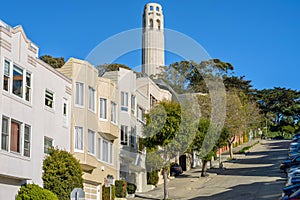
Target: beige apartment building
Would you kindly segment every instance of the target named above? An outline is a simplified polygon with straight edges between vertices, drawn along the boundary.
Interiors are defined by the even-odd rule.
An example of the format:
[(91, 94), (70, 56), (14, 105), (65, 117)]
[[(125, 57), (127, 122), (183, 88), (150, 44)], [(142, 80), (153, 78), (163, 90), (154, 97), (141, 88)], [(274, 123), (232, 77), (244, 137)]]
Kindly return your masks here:
[(118, 157), (117, 152), (119, 141), (118, 137), (119, 133), (118, 128), (118, 115), (117, 111), (118, 103), (118, 95), (116, 91), (116, 85), (109, 79), (98, 77), (98, 72), (95, 67), (86, 61), (70, 58), (59, 71), (68, 77), (72, 79), (72, 96), (71, 135), (71, 151), (74, 155), (79, 160), (84, 173), (83, 177), (84, 181), (84, 188), (86, 199), (101, 199), (102, 187), (107, 176), (113, 176), (115, 180), (118, 179), (118, 169), (117, 165)]

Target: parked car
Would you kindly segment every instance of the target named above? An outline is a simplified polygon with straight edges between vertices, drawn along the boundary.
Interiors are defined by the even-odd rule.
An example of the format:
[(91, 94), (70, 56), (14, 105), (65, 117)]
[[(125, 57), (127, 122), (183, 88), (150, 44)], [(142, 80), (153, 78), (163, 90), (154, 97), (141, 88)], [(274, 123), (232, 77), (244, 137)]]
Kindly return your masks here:
[(291, 177), (300, 176), (300, 170), (298, 169), (299, 170), (295, 170), (289, 173), (288, 172), (288, 177)]
[(288, 186), (296, 184), (300, 184), (300, 176), (291, 176), (293, 177), (289, 177), (287, 181), (286, 186)]
[(289, 158), (296, 155), (300, 155), (300, 149), (297, 151), (288, 152), (288, 156)]
[(283, 200), (297, 200), (298, 199), (299, 200), (300, 198), (300, 189), (298, 189), (298, 190), (294, 192), (294, 193), (289, 196), (285, 196), (282, 198), (280, 199)]
[(282, 196), (285, 197), (285, 196), (289, 196), (299, 189), (300, 189), (300, 184), (295, 184), (293, 185), (287, 186), (283, 188), (283, 192)]
[(183, 173), (182, 167), (177, 163), (171, 163), (170, 168), (170, 175), (173, 176), (177, 176)]
[(298, 143), (294, 142), (290, 144), (289, 148), (289, 152), (295, 152), (299, 150), (300, 148), (300, 143)]
[(300, 164), (300, 156), (298, 156), (291, 160), (285, 160), (280, 166), (280, 170), (284, 170), (282, 171), (286, 172), (286, 168), (287, 169), (293, 166), (299, 166)]
[(290, 168), (289, 169), (287, 172), (287, 173), (291, 173), (296, 170), (300, 170), (300, 166), (294, 166)]

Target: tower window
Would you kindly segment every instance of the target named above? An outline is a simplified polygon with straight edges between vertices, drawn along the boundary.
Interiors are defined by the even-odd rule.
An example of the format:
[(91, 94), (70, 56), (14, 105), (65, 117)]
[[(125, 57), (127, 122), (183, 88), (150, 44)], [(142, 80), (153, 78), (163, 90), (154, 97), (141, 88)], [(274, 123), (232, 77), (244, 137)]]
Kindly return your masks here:
[(159, 31), (161, 29), (161, 25), (160, 20), (157, 20), (157, 25)]
[(150, 19), (150, 29), (153, 29), (153, 19)]
[(159, 11), (159, 7), (156, 7), (156, 11)]
[(153, 11), (153, 6), (150, 6), (150, 11)]

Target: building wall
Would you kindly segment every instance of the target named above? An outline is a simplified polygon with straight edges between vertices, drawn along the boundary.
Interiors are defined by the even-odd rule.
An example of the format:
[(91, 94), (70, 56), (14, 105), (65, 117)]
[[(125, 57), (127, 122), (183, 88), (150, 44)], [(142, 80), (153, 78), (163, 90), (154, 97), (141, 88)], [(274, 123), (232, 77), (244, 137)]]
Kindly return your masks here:
[[(118, 108), (118, 95), (116, 92), (116, 84), (109, 79), (98, 77), (98, 72), (93, 65), (85, 61), (73, 58), (72, 58), (59, 70), (64, 74), (69, 75), (72, 79), (73, 89), (72, 110), (73, 112), (71, 122), (72, 129), (71, 130), (71, 151), (77, 159), (78, 158), (83, 169), (84, 189), (86, 193), (86, 198), (91, 199), (100, 199), (102, 192), (101, 188), (104, 183), (104, 179), (109, 175), (112, 175), (116, 180), (118, 177), (118, 168), (117, 164), (118, 160), (118, 146), (119, 142), (118, 135), (118, 121), (114, 122), (111, 121), (111, 102), (115, 102)], [(113, 152), (113, 156), (112, 161), (104, 161), (103, 150), (104, 141), (112, 144)], [(83, 150), (78, 150), (75, 145), (76, 141), (75, 137), (76, 133), (75, 127), (82, 127), (83, 131)], [(76, 87), (76, 83), (82, 83), (84, 88), (83, 95), (84, 98), (83, 105), (77, 105), (75, 99), (77, 94)], [(107, 103), (106, 110), (106, 119), (100, 117), (100, 98), (105, 99)], [(89, 152), (89, 145), (88, 130), (94, 131), (94, 153)], [(89, 108), (89, 87), (93, 88), (95, 93), (94, 104), (94, 110)], [(100, 146), (101, 151), (98, 150)]]
[[(69, 140), (70, 142), (70, 109), (68, 106), (66, 115), (63, 114), (63, 102), (66, 102), (70, 107), (71, 95), (71, 81), (53, 68), (42, 61), (38, 59), (38, 47), (29, 40), (20, 26), (12, 28), (0, 20), (0, 90), (1, 96), (0, 100), (1, 128), (3, 123), (3, 117), (7, 117), (9, 124), (9, 128), (8, 132), (9, 136), (8, 149), (5, 149), (3, 144), (4, 138), (0, 137), (1, 142), (0, 155), (0, 199), (15, 199), (15, 196), (21, 184), (27, 182), (32, 182), (42, 186), (42, 168), (43, 160), (46, 155), (44, 152), (44, 137), (52, 139), (52, 146), (69, 151), (70, 151)], [(13, 93), (13, 73), (14, 65), (23, 71), (23, 86), (18, 89), (22, 94), (22, 98)], [(5, 60), (10, 62), (9, 87), (8, 91), (4, 91), (4, 64)], [(24, 148), (27, 143), (24, 142), (25, 136), (25, 125), (30, 126), (30, 153), (27, 157)], [(54, 98), (52, 109), (45, 105), (45, 90), (52, 91)], [(30, 99), (26, 99), (25, 73), (31, 73), (30, 94)], [(20, 136), (20, 140), (13, 140), (14, 134), (12, 134), (14, 127), (10, 122), (16, 120), (19, 124), (18, 128)], [(15, 145), (10, 141), (20, 141), (18, 150), (13, 147)], [(21, 79), (21, 76), (15, 76), (15, 79)]]

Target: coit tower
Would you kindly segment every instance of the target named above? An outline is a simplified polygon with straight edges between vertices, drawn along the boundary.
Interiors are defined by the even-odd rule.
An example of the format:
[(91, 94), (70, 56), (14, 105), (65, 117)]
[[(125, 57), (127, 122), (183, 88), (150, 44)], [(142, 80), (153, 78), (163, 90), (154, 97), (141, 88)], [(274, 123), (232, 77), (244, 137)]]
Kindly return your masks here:
[(154, 77), (162, 71), (160, 67), (165, 65), (164, 59), (164, 19), (163, 15), (162, 6), (156, 3), (149, 3), (145, 5), (143, 15), (143, 22), (142, 45), (142, 72), (147, 74), (149, 76), (154, 75)]

